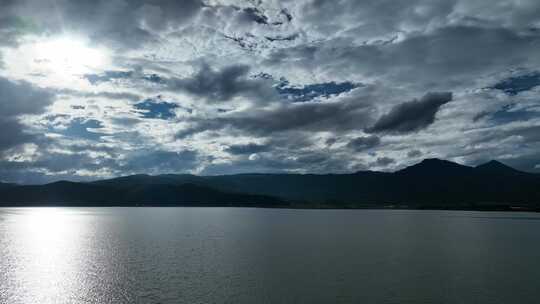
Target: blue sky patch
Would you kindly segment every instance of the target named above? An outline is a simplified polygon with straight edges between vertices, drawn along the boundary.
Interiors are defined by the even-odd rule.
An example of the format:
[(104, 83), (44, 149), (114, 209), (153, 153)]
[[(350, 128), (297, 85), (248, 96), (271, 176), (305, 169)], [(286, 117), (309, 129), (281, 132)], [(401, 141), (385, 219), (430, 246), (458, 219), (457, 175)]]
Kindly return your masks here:
[(291, 86), (289, 82), (285, 79), (282, 79), (279, 85), (276, 86), (276, 89), (280, 95), (295, 102), (307, 102), (320, 97), (328, 98), (332, 96), (336, 96), (346, 92), (348, 92), (360, 86), (351, 82), (340, 82), (342, 83), (331, 82), (312, 84), (301, 86)]
[(147, 99), (140, 103), (133, 105), (136, 109), (141, 111), (142, 117), (146, 118), (155, 119), (163, 119), (165, 120), (173, 118), (176, 116), (174, 109), (180, 107), (176, 104), (158, 100), (151, 99)]
[(85, 74), (83, 77), (87, 79), (92, 85), (95, 85), (104, 82), (106, 82), (117, 79), (122, 79), (131, 78), (135, 72), (131, 71), (107, 71), (102, 74)]
[(493, 88), (504, 91), (507, 95), (515, 95), (521, 92), (530, 90), (535, 87), (540, 85), (540, 72), (535, 72), (529, 74), (513, 77), (503, 80), (495, 85)]
[(540, 113), (535, 111), (531, 111), (528, 109), (520, 109), (512, 110), (516, 106), (512, 104), (503, 107), (499, 110), (493, 113), (490, 118), (493, 121), (501, 124), (503, 123), (507, 123), (515, 121), (526, 121), (538, 117)]
[(530, 108), (514, 109), (516, 105), (514, 104), (509, 104), (502, 107), (498, 110), (492, 113), (486, 112), (481, 113), (477, 115), (474, 119), (476, 121), (486, 116), (489, 120), (498, 124), (504, 124), (516, 121), (526, 121), (540, 116), (540, 112), (532, 110)]
[(99, 141), (104, 134), (94, 131), (94, 129), (100, 129), (104, 127), (101, 121), (93, 119), (86, 120), (82, 118), (77, 118), (72, 120), (66, 129), (58, 130), (53, 128), (51, 131), (55, 133), (61, 134), (68, 137), (75, 138), (80, 138), (88, 140)]

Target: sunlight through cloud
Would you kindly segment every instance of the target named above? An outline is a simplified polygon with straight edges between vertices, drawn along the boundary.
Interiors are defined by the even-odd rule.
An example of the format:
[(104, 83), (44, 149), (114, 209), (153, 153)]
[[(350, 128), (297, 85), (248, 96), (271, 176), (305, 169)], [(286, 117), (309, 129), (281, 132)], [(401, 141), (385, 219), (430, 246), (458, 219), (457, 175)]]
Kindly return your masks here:
[(75, 35), (66, 35), (33, 39), (21, 45), (16, 49), (8, 50), (5, 54), (6, 69), (13, 77), (22, 78), (33, 77), (34, 81), (42, 85), (50, 86), (52, 84), (55, 86), (62, 86), (68, 84), (80, 87), (84, 85), (84, 81), (81, 76), (86, 73), (103, 70), (111, 64), (110, 52), (104, 47), (92, 45), (87, 38)]
[(34, 48), (36, 53), (36, 59), (42, 62), (52, 71), (56, 73), (79, 74), (98, 68), (103, 68), (107, 63), (108, 59), (105, 51), (98, 48), (90, 47), (84, 40), (71, 37), (61, 37), (35, 44)]

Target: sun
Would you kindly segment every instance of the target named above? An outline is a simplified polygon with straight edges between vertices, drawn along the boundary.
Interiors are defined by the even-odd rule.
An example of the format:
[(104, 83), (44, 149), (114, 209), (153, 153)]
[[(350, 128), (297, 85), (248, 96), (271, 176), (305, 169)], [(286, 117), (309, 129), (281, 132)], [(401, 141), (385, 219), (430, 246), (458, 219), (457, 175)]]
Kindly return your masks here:
[(35, 55), (35, 62), (54, 73), (61, 74), (76, 75), (85, 73), (95, 69), (99, 69), (106, 65), (108, 61), (108, 56), (106, 51), (100, 48), (91, 46), (88, 42), (83, 39), (74, 37), (59, 37), (42, 41), (34, 45)]

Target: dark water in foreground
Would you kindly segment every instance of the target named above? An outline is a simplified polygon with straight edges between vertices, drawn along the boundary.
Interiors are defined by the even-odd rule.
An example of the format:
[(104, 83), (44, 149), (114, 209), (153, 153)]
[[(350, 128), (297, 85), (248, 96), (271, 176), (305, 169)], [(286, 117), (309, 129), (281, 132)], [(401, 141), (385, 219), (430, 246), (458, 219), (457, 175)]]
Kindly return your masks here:
[(425, 211), (327, 210), (287, 210), (220, 208), (46, 208), (11, 209), (0, 209), (0, 303), (331, 303), (540, 303), (540, 214)]

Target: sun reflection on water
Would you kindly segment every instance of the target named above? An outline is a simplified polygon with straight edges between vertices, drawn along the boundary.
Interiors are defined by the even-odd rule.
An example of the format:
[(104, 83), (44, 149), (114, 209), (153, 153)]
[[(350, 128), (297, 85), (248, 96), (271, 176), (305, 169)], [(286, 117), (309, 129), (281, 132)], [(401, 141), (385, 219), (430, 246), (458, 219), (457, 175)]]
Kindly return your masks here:
[(76, 211), (57, 208), (31, 208), (33, 209), (16, 210), (8, 219), (5, 230), (0, 234), (4, 237), (1, 242), (8, 242), (4, 248), (3, 256), (12, 260), (9, 269), (1, 269), (5, 277), (2, 284), (9, 284), (0, 289), (4, 291), (0, 296), (0, 303), (7, 299), (7, 303), (71, 303), (80, 302), (75, 298), (81, 296), (81, 272), (80, 258), (84, 253), (84, 240), (81, 236), (85, 229), (85, 221), (71, 215)]

